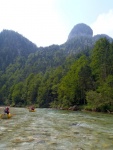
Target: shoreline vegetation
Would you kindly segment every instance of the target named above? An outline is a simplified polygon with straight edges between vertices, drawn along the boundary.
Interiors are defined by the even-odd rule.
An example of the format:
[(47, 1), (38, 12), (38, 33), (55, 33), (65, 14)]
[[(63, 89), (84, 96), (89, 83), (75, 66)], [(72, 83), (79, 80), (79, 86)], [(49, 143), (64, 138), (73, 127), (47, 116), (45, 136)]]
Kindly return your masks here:
[[(102, 113), (113, 114), (113, 112), (109, 110), (106, 109), (106, 111), (101, 111), (95, 108), (88, 108), (85, 106), (79, 106), (75, 105), (68, 108), (64, 108), (60, 107), (59, 108), (53, 107), (48, 107), (48, 109), (52, 109), (61, 110), (72, 111), (76, 111), (89, 112), (98, 112)], [(30, 107), (28, 106), (9, 106), (10, 110), (12, 109), (10, 108), (25, 108), (29, 110)], [(0, 113), (2, 109), (2, 112), (7, 105), (3, 105), (5, 106), (0, 106)], [(38, 108), (40, 107), (35, 107), (35, 110)], [(41, 109), (43, 109), (42, 107)]]
[[(100, 111), (92, 108), (92, 109), (91, 108), (84, 108), (84, 107), (81, 108), (81, 107), (78, 107), (78, 106), (73, 106), (68, 108), (55, 108), (55, 109), (58, 109), (58, 110), (82, 111), (85, 112), (85, 111), (88, 111), (88, 112), (101, 112), (101, 113), (109, 113), (109, 114), (113, 114), (113, 112), (112, 111), (106, 110), (106, 111)], [(54, 109), (54, 108), (53, 109)]]

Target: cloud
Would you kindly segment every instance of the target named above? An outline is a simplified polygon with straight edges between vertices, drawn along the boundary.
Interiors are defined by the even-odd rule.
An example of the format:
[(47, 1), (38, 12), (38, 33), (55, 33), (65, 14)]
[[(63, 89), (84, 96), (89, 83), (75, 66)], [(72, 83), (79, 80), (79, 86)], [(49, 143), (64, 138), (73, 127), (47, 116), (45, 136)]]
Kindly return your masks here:
[(93, 35), (100, 34), (106, 34), (112, 37), (113, 39), (113, 10), (110, 10), (106, 13), (100, 14), (97, 18), (95, 22), (90, 25), (90, 27), (91, 27), (93, 31)]

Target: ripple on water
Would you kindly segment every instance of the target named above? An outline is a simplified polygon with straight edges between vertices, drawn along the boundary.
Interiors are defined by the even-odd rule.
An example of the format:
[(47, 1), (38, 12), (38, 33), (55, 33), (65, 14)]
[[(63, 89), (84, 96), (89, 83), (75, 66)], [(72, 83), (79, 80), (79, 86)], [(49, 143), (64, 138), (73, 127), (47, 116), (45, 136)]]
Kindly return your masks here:
[(107, 115), (103, 115), (87, 113), (77, 112), (59, 111), (47, 109), (39, 109), (34, 113), (29, 113), (27, 109), (21, 108), (16, 108), (16, 115), (9, 120), (8, 121), (4, 120), (1, 121), (0, 132), (0, 150), (55, 150), (108, 150), (112, 150), (113, 146), (113, 131), (112, 129), (113, 125), (112, 117)]
[(8, 128), (2, 126), (1, 128), (0, 126), (0, 131), (4, 131)]
[(26, 137), (18, 137), (13, 139), (12, 142), (13, 143), (17, 143), (30, 142), (34, 141), (34, 138), (31, 136), (27, 136), (29, 137), (24, 138)]

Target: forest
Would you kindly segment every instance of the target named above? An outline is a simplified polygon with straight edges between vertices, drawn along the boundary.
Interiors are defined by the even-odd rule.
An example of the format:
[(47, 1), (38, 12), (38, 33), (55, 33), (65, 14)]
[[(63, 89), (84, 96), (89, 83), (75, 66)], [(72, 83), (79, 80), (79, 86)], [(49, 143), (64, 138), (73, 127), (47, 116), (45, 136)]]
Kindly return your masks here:
[(66, 41), (63, 45), (53, 45), (46, 47), (38, 47), (33, 43), (18, 33), (13, 31), (3, 30), (0, 34), (0, 105), (8, 105), (20, 107), (25, 107), (33, 104), (35, 107), (44, 108), (49, 108), (68, 109), (71, 107), (76, 106), (80, 109), (84, 109), (88, 110), (105, 112), (108, 111), (113, 112), (113, 40), (110, 41), (108, 38), (104, 37), (98, 38), (96, 41), (94, 38), (87, 36), (77, 36), (71, 40)]

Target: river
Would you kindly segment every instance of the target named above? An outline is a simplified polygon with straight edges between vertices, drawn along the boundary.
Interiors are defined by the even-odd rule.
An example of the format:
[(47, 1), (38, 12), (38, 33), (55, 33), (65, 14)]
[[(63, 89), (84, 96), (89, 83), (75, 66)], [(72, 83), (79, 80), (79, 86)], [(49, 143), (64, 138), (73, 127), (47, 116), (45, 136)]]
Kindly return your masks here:
[(61, 110), (45, 109), (41, 109), (37, 108), (35, 112), (29, 112), (28, 109), (24, 108), (10, 108), (12, 114), (14, 114), (13, 118), (7, 119), (0, 119), (0, 150), (113, 150), (113, 115), (101, 113), (91, 112), (68, 111)]

